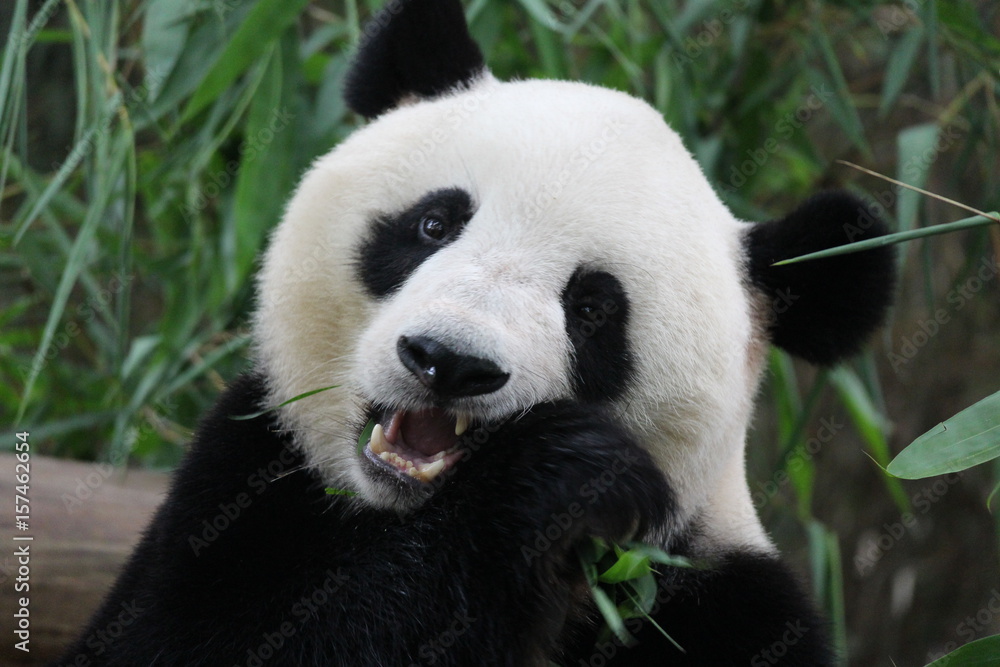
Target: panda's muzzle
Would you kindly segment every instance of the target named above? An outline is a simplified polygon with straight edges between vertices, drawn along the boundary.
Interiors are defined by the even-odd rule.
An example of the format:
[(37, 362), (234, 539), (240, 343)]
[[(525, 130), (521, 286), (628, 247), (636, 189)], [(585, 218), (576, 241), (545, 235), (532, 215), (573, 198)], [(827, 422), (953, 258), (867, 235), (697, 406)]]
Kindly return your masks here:
[(416, 411), (398, 411), (391, 413), (385, 423), (377, 423), (374, 427), (369, 441), (364, 450), (365, 456), (383, 470), (420, 482), (429, 483), (454, 465), (463, 456), (462, 437), (469, 427), (469, 420), (466, 416), (453, 417), (438, 408)]

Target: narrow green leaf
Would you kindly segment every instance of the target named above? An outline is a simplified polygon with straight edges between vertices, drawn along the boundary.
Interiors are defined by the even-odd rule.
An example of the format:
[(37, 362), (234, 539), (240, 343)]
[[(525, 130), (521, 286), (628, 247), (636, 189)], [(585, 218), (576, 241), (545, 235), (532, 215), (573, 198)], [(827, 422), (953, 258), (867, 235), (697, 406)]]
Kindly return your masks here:
[(599, 575), (599, 581), (606, 583), (619, 583), (640, 577), (650, 572), (650, 561), (647, 556), (631, 551), (624, 551), (613, 565)]
[(184, 50), (188, 33), (188, 17), (190, 13), (189, 3), (172, 0), (149, 0), (144, 17), (141, 43), (145, 60), (147, 96), (149, 100), (155, 100), (168, 75), (173, 69)]
[(297, 81), (286, 81), (298, 75), (300, 64), (297, 59), (298, 43), (295, 35), (286, 33), (265, 62), (265, 73), (249, 107), (246, 134), (242, 147), (231, 213), (226, 223), (226, 242), (233, 257), (226, 262), (227, 289), (234, 291), (247, 282), (254, 269), (254, 264), (267, 233), (280, 220), (285, 201), (292, 190), (299, 172), (295, 151), (295, 138), (299, 129), (294, 123), (301, 110), (295, 106), (295, 90)]
[(927, 665), (926, 667), (997, 667), (1000, 661), (1000, 635), (995, 635), (971, 642), (941, 658)]
[[(975, 216), (954, 222), (901, 232), (847, 244), (775, 262), (772, 266), (781, 266), (811, 260), (853, 253), (874, 248), (897, 244), (921, 238), (944, 234), (967, 229), (999, 224), (996, 219), (979, 216)], [(1000, 213), (990, 211), (989, 216), (1000, 217)]]
[[(842, 365), (829, 374), (830, 382), (837, 390), (839, 396), (847, 409), (853, 423), (867, 445), (867, 450), (875, 461), (883, 468), (888, 465), (890, 454), (886, 434), (888, 427), (888, 421), (875, 405), (865, 386), (853, 370)], [(897, 479), (886, 476), (883, 481), (902, 513), (910, 511), (909, 499)]]
[(150, 335), (146, 336), (141, 336), (133, 339), (129, 352), (122, 365), (121, 376), (123, 380), (129, 378), (138, 365), (144, 361), (156, 348), (162, 340), (162, 336), (158, 335)]
[(668, 565), (674, 567), (690, 568), (694, 566), (686, 557), (672, 555), (655, 546), (643, 543), (629, 544), (629, 552), (646, 557), (652, 562)]
[(251, 420), (279, 409), (290, 404), (304, 399), (309, 397), (338, 387), (340, 385), (334, 385), (305, 392), (285, 401), (280, 404), (251, 414), (239, 415), (230, 415), (229, 419), (238, 421)]
[[(936, 123), (928, 123), (907, 128), (900, 132), (897, 138), (898, 163), (897, 180), (922, 189), (927, 181), (931, 166), (937, 158), (936, 146), (940, 128)], [(897, 221), (900, 231), (908, 231), (914, 229), (922, 195), (918, 192), (898, 186), (893, 186), (897, 193), (896, 206)]]
[(814, 71), (813, 82), (820, 91), (816, 93), (823, 103), (827, 105), (833, 117), (845, 132), (850, 140), (866, 155), (871, 156), (871, 150), (866, 139), (863, 125), (858, 114), (856, 105), (851, 97), (850, 89), (831, 42), (821, 21), (815, 31), (816, 40), (828, 70), (833, 80), (833, 96), (823, 90), (829, 83), (818, 71)]
[(162, 390), (163, 395), (169, 395), (178, 390), (213, 367), (222, 359), (250, 343), (250, 337), (245, 335), (235, 337), (214, 349), (202, 358), (194, 365), (173, 379), (167, 387)]
[(886, 68), (882, 93), (879, 108), (879, 116), (884, 118), (904, 88), (919, 53), (919, 48), (925, 37), (925, 32), (922, 26), (918, 26), (908, 31), (900, 38), (891, 52)]
[(907, 479), (917, 479), (964, 470), (1000, 456), (1000, 391), (976, 403), (917, 438), (890, 463), (887, 469), (890, 474)]
[(564, 27), (558, 20), (544, 0), (519, 0), (520, 4), (524, 7), (533, 18), (549, 29), (555, 31), (561, 31)]
[[(666, 639), (672, 643), (674, 647), (682, 653), (686, 654), (686, 650), (649, 614), (649, 610), (652, 608), (652, 604), (645, 604), (642, 600), (637, 598), (631, 594), (627, 595), (637, 611), (636, 615), (644, 617), (646, 621), (655, 627)], [(653, 582), (652, 600), (655, 601), (655, 583), (651, 576), (643, 580)]]
[[(59, 323), (63, 316), (72, 290), (88, 261), (87, 253), (105, 214), (109, 200), (115, 194), (111, 186), (105, 180), (106, 187), (97, 193), (80, 228), (64, 267), (49, 312), (41, 340), (35, 354), (28, 377), (25, 382), (23, 397), (15, 421), (19, 423), (25, 412), (35, 382), (46, 362), (45, 359)], [(112, 158), (108, 162), (116, 165), (118, 160)], [(111, 173), (101, 175), (110, 180)], [(112, 104), (117, 107), (117, 98)]]
[(328, 495), (339, 495), (349, 497), (356, 497), (359, 493), (349, 490), (345, 489), (341, 489), (330, 487), (325, 488), (325, 493)]
[[(74, 147), (45, 189), (35, 202), (29, 212), (22, 219), (17, 222), (14, 239), (15, 245), (19, 242), (31, 224), (51, 202), (54, 196), (61, 192), (67, 180), (93, 148), (94, 142), (101, 130), (97, 126), (93, 126), (88, 129)], [(111, 114), (109, 114), (103, 127), (106, 128), (111, 119)]]
[(625, 628), (624, 622), (616, 606), (607, 594), (603, 590), (598, 587), (594, 586), (591, 590), (595, 603), (605, 620), (608, 626), (623, 644), (628, 645), (632, 645), (634, 640)]
[(260, 0), (234, 34), (192, 96), (182, 114), (181, 122), (187, 121), (213, 101), (239, 76), (248, 69), (254, 61), (265, 53), (288, 26), (296, 19), (309, 0)]
[(359, 436), (357, 448), (357, 453), (360, 454), (371, 437), (376, 421), (372, 418), (366, 425)]

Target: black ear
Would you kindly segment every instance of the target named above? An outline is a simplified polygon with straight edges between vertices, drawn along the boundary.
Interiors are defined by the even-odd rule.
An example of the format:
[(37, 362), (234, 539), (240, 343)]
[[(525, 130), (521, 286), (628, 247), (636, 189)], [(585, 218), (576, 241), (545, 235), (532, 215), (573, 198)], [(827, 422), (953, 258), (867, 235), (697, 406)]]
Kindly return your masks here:
[(895, 282), (895, 252), (890, 246), (782, 266), (771, 266), (774, 262), (886, 234), (888, 227), (859, 200), (844, 192), (828, 192), (813, 197), (784, 219), (753, 225), (746, 237), (751, 282), (765, 294), (772, 342), (790, 353), (816, 364), (828, 365), (856, 353), (883, 320), (893, 297)]
[(408, 95), (431, 98), (458, 87), (467, 85), (485, 71), (485, 63), (481, 52), (469, 33), (461, 3), (457, 0), (389, 0), (386, 4), (366, 26), (359, 51), (346, 78), (345, 98), (351, 109), (368, 118), (372, 118), (394, 107)]

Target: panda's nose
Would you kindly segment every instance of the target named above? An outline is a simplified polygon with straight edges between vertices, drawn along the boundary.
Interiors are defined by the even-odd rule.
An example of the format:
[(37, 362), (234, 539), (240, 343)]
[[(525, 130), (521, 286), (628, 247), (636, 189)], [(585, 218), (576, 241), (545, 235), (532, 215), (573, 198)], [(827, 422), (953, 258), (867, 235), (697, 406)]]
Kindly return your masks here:
[(507, 381), (510, 375), (504, 372), (494, 362), (480, 357), (458, 354), (440, 342), (424, 336), (401, 336), (397, 343), (397, 354), (404, 365), (423, 384), (441, 397), (452, 398), (480, 395), (498, 391)]

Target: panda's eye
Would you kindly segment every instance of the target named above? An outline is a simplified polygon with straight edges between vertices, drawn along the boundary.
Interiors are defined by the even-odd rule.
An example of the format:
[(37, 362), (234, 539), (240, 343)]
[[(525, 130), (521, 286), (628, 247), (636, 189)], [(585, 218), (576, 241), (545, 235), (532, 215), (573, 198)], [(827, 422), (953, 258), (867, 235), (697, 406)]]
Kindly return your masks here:
[(444, 240), (448, 237), (450, 230), (449, 226), (441, 215), (435, 212), (422, 215), (418, 227), (421, 238), (436, 243)]
[(597, 310), (595, 306), (588, 304), (579, 304), (575, 307), (575, 311), (578, 316), (585, 319), (590, 319)]

